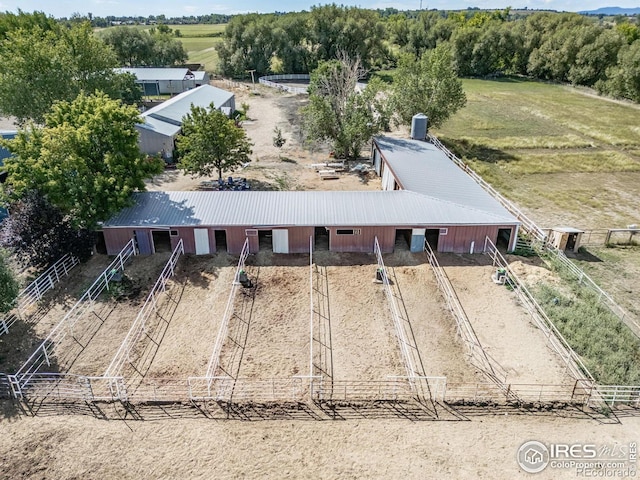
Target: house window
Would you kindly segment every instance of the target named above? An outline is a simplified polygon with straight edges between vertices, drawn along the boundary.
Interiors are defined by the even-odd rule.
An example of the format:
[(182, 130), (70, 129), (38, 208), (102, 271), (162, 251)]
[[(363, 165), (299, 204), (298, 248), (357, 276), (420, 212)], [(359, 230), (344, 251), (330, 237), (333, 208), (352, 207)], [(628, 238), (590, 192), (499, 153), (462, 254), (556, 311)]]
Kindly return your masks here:
[(444, 236), (448, 234), (448, 228), (440, 228), (439, 231), (439, 235)]
[(171, 230), (170, 232), (170, 236), (178, 236), (179, 234), (177, 230)]
[(336, 235), (360, 235), (361, 233), (361, 229), (337, 229), (336, 231)]
[(256, 229), (246, 229), (245, 232), (246, 236), (249, 237), (254, 237), (258, 236), (258, 230)]

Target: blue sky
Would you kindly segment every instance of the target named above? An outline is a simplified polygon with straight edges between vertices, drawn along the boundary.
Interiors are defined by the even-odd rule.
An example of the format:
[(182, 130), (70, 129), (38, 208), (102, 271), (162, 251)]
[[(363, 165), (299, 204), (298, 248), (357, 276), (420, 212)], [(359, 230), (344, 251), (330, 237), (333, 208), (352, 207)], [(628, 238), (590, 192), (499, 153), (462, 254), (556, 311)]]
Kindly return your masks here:
[[(225, 0), (53, 0), (0, 0), (0, 11), (15, 11), (19, 8), (28, 12), (35, 10), (42, 11), (55, 17), (70, 16), (75, 12), (83, 14), (90, 12), (97, 16), (118, 15), (129, 16), (163, 15), (170, 16), (196, 15), (212, 13), (232, 13), (290, 11), (308, 10), (310, 6), (333, 2), (280, 0), (279, 1), (265, 0), (231, 1)], [(497, 9), (509, 6), (515, 8), (552, 9), (566, 11), (573, 11), (594, 9), (605, 6), (635, 7), (640, 6), (639, 0), (571, 0), (422, 0), (422, 8), (453, 9), (462, 9), (470, 7)], [(381, 8), (392, 7), (400, 9), (419, 9), (421, 0), (401, 0), (396, 2), (381, 0), (365, 0), (355, 1), (343, 0), (334, 3), (367, 8)]]

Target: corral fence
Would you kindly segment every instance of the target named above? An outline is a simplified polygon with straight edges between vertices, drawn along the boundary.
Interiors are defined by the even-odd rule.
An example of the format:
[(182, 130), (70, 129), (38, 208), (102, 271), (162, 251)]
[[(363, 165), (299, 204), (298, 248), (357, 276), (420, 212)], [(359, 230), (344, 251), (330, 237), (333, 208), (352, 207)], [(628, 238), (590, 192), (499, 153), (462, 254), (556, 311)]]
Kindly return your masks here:
[(281, 74), (279, 75), (272, 75), (264, 76), (259, 78), (259, 83), (269, 87), (295, 94), (308, 94), (307, 87), (293, 87), (279, 82), (286, 81), (310, 81), (310, 74)]
[(510, 267), (508, 263), (490, 239), (486, 236), (484, 252), (492, 258), (493, 265), (503, 269), (507, 272), (507, 281), (518, 297), (521, 303), (534, 321), (537, 327), (542, 331), (553, 351), (555, 351), (563, 361), (568, 371), (576, 380), (580, 380), (586, 377), (588, 381), (595, 382), (593, 377), (578, 355), (577, 355), (552, 322), (527, 288), (520, 280)]
[(233, 315), (235, 297), (240, 285), (240, 278), (241, 274), (244, 270), (246, 260), (249, 254), (249, 239), (246, 237), (238, 262), (225, 310), (219, 331), (215, 341), (213, 350), (208, 364), (206, 377), (213, 378), (217, 372), (220, 362), (220, 357), (223, 345), (227, 337), (230, 321)]
[[(521, 222), (520, 228), (526, 235), (534, 251), (543, 258), (550, 257), (556, 259), (576, 277), (578, 281), (597, 294), (602, 304), (623, 322), (630, 327), (634, 334), (640, 337), (640, 325), (629, 317), (628, 313), (614, 301), (610, 295), (605, 292), (581, 269), (567, 258), (564, 253), (549, 244), (548, 230), (541, 229), (518, 208), (511, 202), (498, 192), (472, 169), (442, 144), (435, 136), (428, 134), (429, 141), (442, 151), (448, 158), (469, 175), (486, 191), (498, 201)], [(634, 235), (640, 231), (634, 227), (625, 229), (608, 229), (604, 235), (603, 243), (609, 243), (619, 235), (628, 235), (628, 241), (632, 241)], [(587, 236), (587, 241), (593, 241), (605, 231), (594, 230), (593, 240), (591, 240), (591, 234)]]
[(538, 244), (533, 243), (532, 245), (540, 257), (556, 262), (576, 279), (579, 284), (584, 286), (596, 294), (599, 302), (608, 310), (621, 321), (626, 324), (635, 335), (640, 338), (640, 324), (624, 309), (606, 292), (596, 284), (594, 280), (574, 263), (560, 250), (546, 248), (542, 247)]
[(378, 237), (374, 238), (373, 247), (378, 264), (377, 276), (382, 285), (386, 296), (399, 345), (403, 363), (409, 380), (409, 384), (413, 390), (421, 395), (427, 400), (431, 400), (431, 394), (429, 391), (429, 384), (417, 381), (417, 379), (425, 377), (424, 368), (418, 347), (415, 342), (407, 314), (401, 310), (399, 305), (400, 295), (398, 291), (397, 282), (393, 282), (389, 277), (382, 255), (378, 241)]
[(10, 377), (13, 390), (18, 396), (31, 379), (44, 365), (51, 366), (51, 358), (55, 353), (56, 348), (68, 334), (74, 335), (73, 328), (78, 319), (88, 312), (102, 292), (109, 289), (109, 284), (116, 275), (124, 271), (125, 265), (136, 252), (134, 240), (131, 239), (111, 263), (98, 277), (60, 322), (55, 326), (45, 340), (39, 345), (35, 351), (16, 373)]
[(181, 255), (185, 253), (182, 239), (179, 240), (170, 257), (155, 283), (120, 347), (105, 373), (105, 377), (113, 377), (121, 375), (123, 367), (126, 362), (132, 363), (132, 351), (139, 341), (143, 334), (147, 334), (146, 325), (147, 320), (158, 311), (157, 305), (159, 300), (159, 296), (165, 292), (168, 280), (174, 275), (176, 266)]
[(480, 342), (473, 328), (469, 319), (456, 294), (444, 269), (440, 266), (435, 254), (426, 240), (424, 247), (430, 265), (434, 273), (439, 289), (445, 300), (448, 308), (452, 314), (456, 323), (457, 333), (463, 342), (469, 356), (471, 363), (477, 367), (486, 375), (499, 386), (504, 387), (507, 380), (507, 372), (498, 362), (487, 354)]
[(190, 400), (199, 401), (211, 400), (221, 402), (250, 403), (285, 402), (304, 402), (309, 396), (309, 381), (307, 377), (276, 378), (261, 380), (240, 378), (236, 379), (226, 376), (217, 377), (190, 377), (188, 380)]
[(71, 254), (66, 254), (47, 269), (18, 294), (15, 308), (0, 320), (0, 335), (9, 333), (9, 328), (19, 319), (24, 320), (27, 315), (35, 304), (40, 301), (47, 292), (55, 287), (56, 284), (60, 282), (63, 277), (67, 276), (74, 267), (79, 264), (78, 258)]
[[(42, 402), (47, 401), (83, 401), (87, 402), (96, 401), (105, 401), (126, 400), (127, 396), (125, 383), (122, 377), (87, 376), (70, 374), (44, 373), (33, 373), (27, 384), (21, 386), (19, 392), (13, 391), (15, 397), (31, 401), (38, 400)], [(12, 387), (16, 386), (12, 382)]]

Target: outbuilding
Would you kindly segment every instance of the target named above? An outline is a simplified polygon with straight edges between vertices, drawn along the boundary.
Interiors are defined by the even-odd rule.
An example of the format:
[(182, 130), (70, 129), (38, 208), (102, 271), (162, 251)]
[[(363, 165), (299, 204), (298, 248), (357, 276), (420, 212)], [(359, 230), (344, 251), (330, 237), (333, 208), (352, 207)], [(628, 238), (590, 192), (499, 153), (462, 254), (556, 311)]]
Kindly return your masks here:
[[(433, 249), (442, 252), (470, 253), (483, 251), (486, 236), (496, 244), (501, 243), (508, 251), (515, 248), (518, 233), (519, 221), (473, 179), (447, 157), (445, 153), (434, 145), (424, 141), (381, 136), (374, 139), (372, 146), (372, 161), (375, 171), (381, 178), (383, 191), (395, 190), (410, 191), (439, 201), (439, 205), (450, 213), (442, 223), (430, 223), (425, 233), (426, 238)], [(463, 216), (458, 213), (462, 211), (475, 213), (475, 215)]]
[(206, 71), (193, 71), (187, 68), (166, 68), (144, 67), (135, 67), (133, 68), (120, 68), (117, 72), (124, 73), (130, 73), (136, 77), (136, 83), (142, 87), (144, 96), (171, 95), (175, 95), (197, 87), (209, 83), (210, 77)]
[[(455, 240), (451, 243), (441, 242), (444, 251), (469, 251), (468, 239), (476, 242), (475, 251), (482, 251), (485, 233), (493, 233), (485, 224), (498, 224), (516, 228), (518, 222), (507, 216), (500, 218), (496, 215), (410, 191), (389, 191), (329, 192), (311, 191), (279, 192), (257, 191), (182, 191), (178, 192), (144, 192), (135, 194), (133, 206), (125, 209), (103, 225), (103, 234), (108, 255), (117, 253), (131, 238), (135, 238), (141, 255), (172, 249), (182, 239), (186, 253), (206, 254), (224, 251), (234, 254), (239, 253), (247, 237), (252, 254), (265, 249), (274, 253), (308, 253), (310, 248), (340, 252), (373, 252), (376, 237), (382, 252), (392, 252), (399, 245), (408, 250), (421, 252), (431, 230)], [(459, 229), (467, 234), (463, 242)]]
[(203, 85), (180, 94), (142, 113), (143, 123), (136, 126), (139, 133), (139, 145), (142, 152), (151, 155), (159, 154), (166, 159), (172, 158), (175, 145), (175, 138), (180, 134), (183, 119), (190, 111), (192, 105), (208, 108), (212, 102), (215, 107), (229, 116), (235, 111), (235, 97), (233, 93), (208, 85)]

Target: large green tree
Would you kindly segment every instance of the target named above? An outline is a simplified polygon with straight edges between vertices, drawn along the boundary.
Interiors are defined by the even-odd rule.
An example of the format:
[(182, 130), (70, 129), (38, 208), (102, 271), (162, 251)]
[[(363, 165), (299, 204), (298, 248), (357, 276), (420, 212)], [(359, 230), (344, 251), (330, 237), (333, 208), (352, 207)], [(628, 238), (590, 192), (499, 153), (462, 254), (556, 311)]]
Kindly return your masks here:
[(330, 142), (335, 153), (339, 158), (358, 158), (362, 147), (377, 133), (388, 126), (388, 112), (381, 93), (381, 85), (377, 79), (371, 80), (363, 90), (358, 83), (365, 73), (357, 59), (353, 60), (343, 53), (340, 60), (324, 62), (312, 73), (309, 91), (309, 104), (303, 109), (304, 131), (309, 139)]
[(216, 171), (220, 180), (225, 172), (233, 172), (242, 164), (250, 161), (249, 155), (252, 153), (251, 144), (247, 138), (245, 131), (223, 113), (216, 109), (213, 103), (207, 108), (192, 105), (190, 113), (184, 117), (182, 125), (182, 132), (176, 140), (179, 157), (178, 168), (186, 173), (197, 176), (211, 177)]
[(448, 44), (441, 44), (433, 50), (425, 52), (419, 59), (409, 53), (400, 57), (393, 87), (392, 101), (399, 123), (410, 125), (413, 116), (418, 113), (423, 113), (428, 116), (430, 125), (437, 127), (441, 125), (454, 113), (466, 104), (466, 97), (452, 61), (452, 55)]
[(133, 78), (116, 73), (113, 68), (117, 66), (116, 57), (111, 49), (95, 37), (88, 22), (74, 24), (70, 28), (46, 23), (43, 28), (38, 21), (31, 28), (25, 28), (22, 24), (28, 24), (29, 14), (19, 14), (27, 18), (11, 22), (0, 39), (0, 114), (17, 117), (19, 123), (23, 124), (30, 120), (40, 123), (55, 101), (72, 101), (81, 91), (90, 92), (100, 89), (114, 98), (132, 100), (131, 94), (136, 92)]
[(19, 292), (19, 285), (12, 270), (6, 260), (4, 252), (0, 251), (0, 313), (5, 313), (9, 311), (13, 308), (16, 299)]
[(135, 125), (141, 121), (137, 109), (110, 98), (104, 93), (86, 95), (82, 93), (73, 102), (57, 102), (45, 117), (45, 123), (43, 127), (33, 125), (19, 132), (15, 139), (4, 143), (14, 153), (14, 157), (5, 160), (8, 179), (3, 189), (13, 198), (20, 198), (25, 192), (36, 190), (47, 197), (50, 202), (71, 218), (72, 225), (76, 228), (92, 228), (99, 222), (107, 219), (122, 208), (130, 204), (131, 193), (145, 189), (144, 179), (162, 170), (162, 163), (158, 160), (146, 160), (140, 153), (137, 142), (138, 134)]
[(154, 29), (152, 33), (125, 26), (106, 29), (101, 35), (104, 42), (113, 48), (120, 66), (152, 66), (161, 67), (184, 63), (187, 59), (187, 55), (181, 42), (173, 37), (164, 28)]

